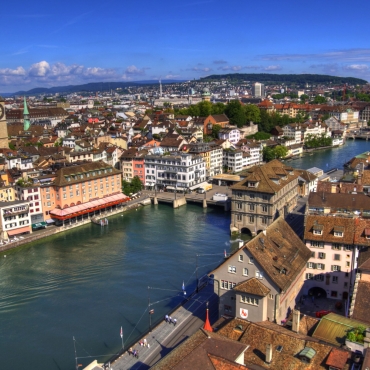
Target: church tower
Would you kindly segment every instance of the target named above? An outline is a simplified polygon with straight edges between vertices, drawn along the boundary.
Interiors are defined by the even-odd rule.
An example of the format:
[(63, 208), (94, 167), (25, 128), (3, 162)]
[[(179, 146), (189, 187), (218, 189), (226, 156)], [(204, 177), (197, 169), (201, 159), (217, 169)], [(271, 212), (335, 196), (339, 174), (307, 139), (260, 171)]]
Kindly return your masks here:
[(27, 107), (26, 98), (25, 96), (24, 98), (24, 109), (23, 113), (24, 127), (24, 131), (26, 131), (29, 129), (31, 122), (30, 124), (29, 116), (29, 112)]
[(4, 99), (0, 96), (0, 148), (9, 148), (8, 141), (8, 134), (6, 117), (5, 112), (5, 103)]

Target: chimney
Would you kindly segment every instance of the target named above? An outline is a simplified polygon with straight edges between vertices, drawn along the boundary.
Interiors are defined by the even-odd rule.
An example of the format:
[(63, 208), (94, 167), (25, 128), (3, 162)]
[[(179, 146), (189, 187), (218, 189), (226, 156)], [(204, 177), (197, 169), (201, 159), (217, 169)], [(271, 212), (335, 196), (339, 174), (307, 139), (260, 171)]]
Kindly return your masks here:
[(271, 363), (272, 359), (272, 344), (267, 344), (266, 347), (266, 355), (265, 362), (269, 364)]
[(296, 332), (297, 333), (299, 332), (300, 316), (300, 310), (293, 310), (293, 316), (292, 331)]

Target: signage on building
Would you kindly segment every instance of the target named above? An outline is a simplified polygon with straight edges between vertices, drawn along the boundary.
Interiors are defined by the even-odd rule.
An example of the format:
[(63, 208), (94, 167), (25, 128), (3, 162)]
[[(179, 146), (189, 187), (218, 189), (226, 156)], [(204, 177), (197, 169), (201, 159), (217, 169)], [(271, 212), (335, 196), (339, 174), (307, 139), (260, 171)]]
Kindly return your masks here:
[(243, 308), (240, 308), (240, 317), (244, 319), (247, 319), (248, 317), (248, 310)]

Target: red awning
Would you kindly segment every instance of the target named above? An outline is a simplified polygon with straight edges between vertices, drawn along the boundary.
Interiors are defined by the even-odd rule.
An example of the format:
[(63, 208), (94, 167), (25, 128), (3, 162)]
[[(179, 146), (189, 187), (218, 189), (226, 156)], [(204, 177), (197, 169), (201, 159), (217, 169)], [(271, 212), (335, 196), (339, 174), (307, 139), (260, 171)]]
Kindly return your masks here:
[(65, 219), (73, 217), (95, 211), (106, 207), (124, 202), (129, 200), (129, 198), (123, 194), (114, 195), (92, 201), (84, 203), (79, 205), (66, 208), (62, 209), (55, 209), (49, 213), (60, 219)]
[(11, 236), (17, 235), (22, 233), (29, 232), (31, 231), (29, 226), (24, 227), (20, 228), (7, 231), (8, 235)]

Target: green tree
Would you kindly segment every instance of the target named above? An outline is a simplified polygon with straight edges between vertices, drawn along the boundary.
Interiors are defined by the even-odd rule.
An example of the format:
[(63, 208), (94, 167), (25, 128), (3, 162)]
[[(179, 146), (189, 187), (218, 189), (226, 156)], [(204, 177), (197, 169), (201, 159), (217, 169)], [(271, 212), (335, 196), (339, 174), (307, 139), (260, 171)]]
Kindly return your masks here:
[(252, 104), (249, 104), (244, 106), (244, 111), (246, 115), (246, 121), (249, 122), (258, 123), (262, 120), (261, 119), (260, 109), (256, 106)]
[(223, 103), (219, 102), (215, 103), (217, 104), (212, 104), (212, 115), (221, 114), (223, 114), (225, 111), (226, 106)]
[(322, 96), (319, 95), (315, 96), (315, 97), (313, 101), (314, 104), (322, 104), (326, 103), (326, 98)]
[(212, 111), (212, 103), (208, 101), (202, 101), (197, 104), (199, 108), (199, 116), (203, 117), (207, 117), (207, 116), (211, 115)]
[(309, 96), (305, 94), (302, 94), (300, 97), (300, 99), (303, 104), (307, 102), (306, 101), (310, 100), (309, 99)]
[(222, 128), (222, 126), (221, 125), (215, 124), (216, 125), (212, 125), (212, 137), (217, 139), (218, 137), (219, 132)]
[(242, 127), (246, 122), (247, 118), (243, 108), (241, 104), (238, 100), (231, 100), (226, 107), (225, 112), (225, 113), (229, 119), (231, 124), (236, 126), (238, 127)]
[(267, 162), (268, 162), (274, 159), (275, 158), (275, 154), (273, 148), (269, 146), (265, 146), (263, 149), (263, 160)]
[(257, 132), (256, 134), (250, 135), (245, 138), (259, 140), (266, 140), (270, 139), (271, 135), (271, 134), (264, 132)]
[(142, 190), (143, 189), (143, 185), (139, 177), (137, 176), (136, 176), (132, 179), (131, 184), (133, 194), (134, 193), (136, 193)]
[(287, 153), (288, 153), (288, 149), (284, 146), (280, 145), (277, 145), (274, 149), (275, 154), (275, 158), (278, 159), (286, 157)]

